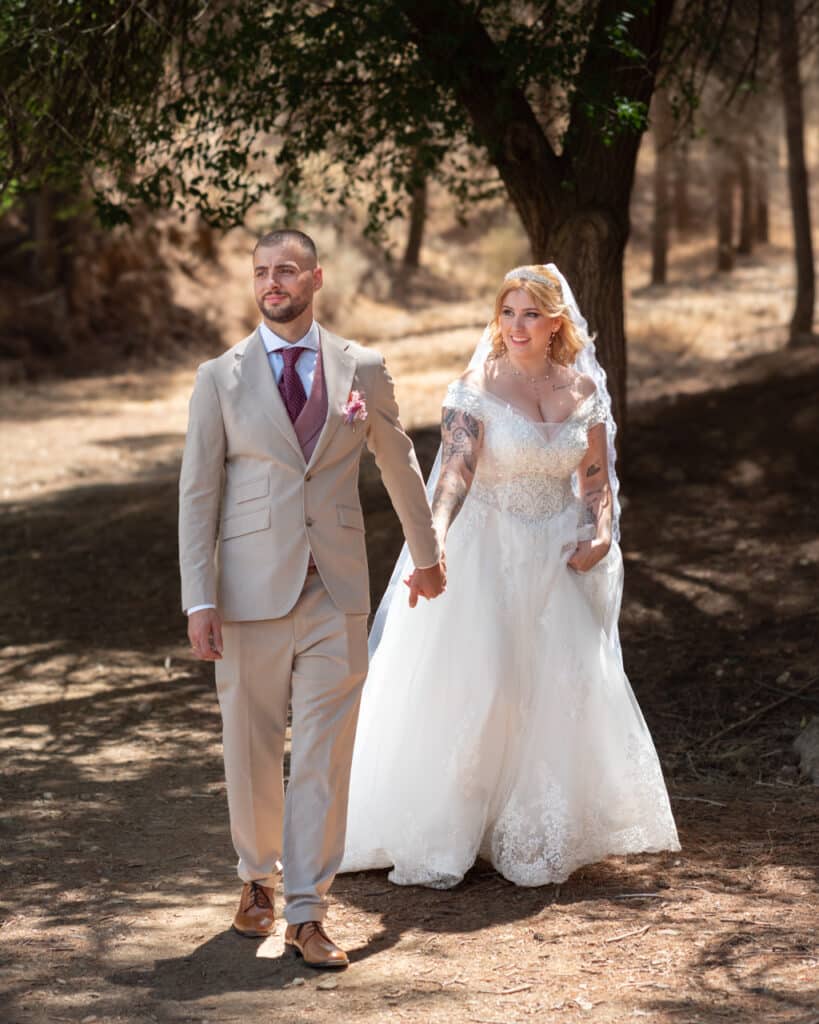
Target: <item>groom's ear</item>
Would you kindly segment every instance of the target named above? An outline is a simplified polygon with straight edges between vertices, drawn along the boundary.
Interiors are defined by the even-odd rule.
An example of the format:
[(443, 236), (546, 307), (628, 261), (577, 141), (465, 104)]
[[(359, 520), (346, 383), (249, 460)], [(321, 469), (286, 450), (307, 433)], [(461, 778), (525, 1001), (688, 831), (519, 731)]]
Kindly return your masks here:
[(314, 291), (320, 290), (323, 284), (323, 269), (319, 264), (312, 270), (313, 278), (313, 285)]

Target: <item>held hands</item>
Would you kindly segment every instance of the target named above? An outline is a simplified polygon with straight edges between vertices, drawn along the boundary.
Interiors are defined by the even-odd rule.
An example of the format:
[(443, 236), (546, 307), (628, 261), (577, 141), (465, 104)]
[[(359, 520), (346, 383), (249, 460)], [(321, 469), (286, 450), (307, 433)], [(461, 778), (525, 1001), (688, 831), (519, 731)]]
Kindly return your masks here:
[(188, 634), (192, 651), (197, 658), (210, 661), (221, 660), (223, 648), (221, 619), (216, 609), (203, 609), (192, 613), (188, 617)]
[(440, 595), (446, 588), (446, 572), (445, 559), (443, 555), (439, 564), (423, 569), (415, 569), (409, 578), (404, 580), (409, 589), (409, 605), (412, 609), (417, 605), (418, 597), (421, 596), (428, 599), (432, 599)]
[(610, 542), (604, 539), (596, 539), (579, 542), (567, 564), (572, 569), (580, 573), (587, 572), (606, 556), (610, 548)]

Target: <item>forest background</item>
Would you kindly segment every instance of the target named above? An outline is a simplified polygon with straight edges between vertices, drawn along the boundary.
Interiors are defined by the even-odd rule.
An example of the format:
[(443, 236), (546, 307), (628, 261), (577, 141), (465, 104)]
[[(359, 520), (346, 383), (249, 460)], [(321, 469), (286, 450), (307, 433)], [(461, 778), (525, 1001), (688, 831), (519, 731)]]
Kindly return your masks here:
[[(810, 747), (819, 731), (816, 644), (819, 348), (813, 333), (814, 271), (810, 181), (819, 154), (815, 3), (457, 3), (30, 3), (2, 0), (0, 7), (0, 410), (2, 551), (0, 660), (2, 1017), (11, 1021), (387, 1020), (458, 1021), (814, 1021), (819, 1019), (815, 930), (819, 824)], [(337, 880), (333, 932), (352, 951), (353, 969), (330, 984), (280, 957), (280, 935), (255, 947), (227, 931), (235, 895), (212, 676), (187, 653), (176, 578), (175, 485), (195, 364), (241, 339), (256, 324), (248, 257), (256, 233), (287, 221), (317, 238), (327, 278), (318, 306), (323, 323), (384, 352), (422, 462), (432, 461), (443, 389), (469, 359), (504, 271), (517, 263), (553, 257), (570, 279), (597, 335), (621, 423), (626, 585), (622, 630), (628, 671), (658, 746), (681, 831), (681, 855), (610, 860), (579, 872), (563, 886), (516, 891), (483, 864), (452, 894), (393, 889), (378, 872)], [(374, 600), (378, 600), (400, 543), (400, 531), (370, 460), (361, 471)]]

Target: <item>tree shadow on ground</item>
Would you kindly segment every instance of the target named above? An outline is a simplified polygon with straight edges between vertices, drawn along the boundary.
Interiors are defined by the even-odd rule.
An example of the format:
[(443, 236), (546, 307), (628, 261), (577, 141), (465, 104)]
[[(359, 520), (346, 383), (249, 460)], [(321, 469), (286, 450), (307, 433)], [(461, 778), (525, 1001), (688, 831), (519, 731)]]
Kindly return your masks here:
[[(624, 911), (624, 929), (683, 902), (686, 884), (737, 891), (736, 872), (752, 857), (792, 869), (814, 884), (818, 867), (811, 838), (819, 814), (805, 787), (781, 780), (790, 743), (815, 694), (793, 695), (781, 708), (711, 742), (708, 738), (816, 676), (816, 509), (819, 433), (813, 397), (819, 389), (819, 366), (807, 372), (639, 408), (632, 418), (623, 545), (628, 569), (622, 631), (627, 667), (669, 776), (686, 859), (667, 890), (661, 887), (673, 863), (666, 856), (598, 865), (578, 873), (563, 888), (517, 889), (479, 866), (454, 893), (394, 889), (377, 873), (340, 878), (333, 891), (337, 901), (380, 913), (381, 932), (352, 955), (359, 962), (396, 945), (409, 930), (469, 936), (489, 927), (571, 907), (576, 919), (601, 914), (613, 903)], [(3, 749), (2, 894), (6, 914), (36, 896), (44, 936), (67, 925), (92, 929), (99, 958), (110, 964), (119, 932), (99, 924), (99, 904), (109, 904), (123, 921), (172, 906), (182, 892), (190, 902), (235, 889), (220, 757), (219, 721), (210, 668), (187, 659), (176, 575), (176, 460), (168, 459), (129, 484), (72, 488), (51, 499), (0, 506), (3, 541), (0, 745)], [(255, 958), (252, 945), (227, 932), (206, 939), (188, 954), (115, 975), (116, 984), (164, 1000), (200, 999), (203, 994), (280, 987), (293, 977), (293, 964)], [(362, 477), (374, 593), (384, 588), (401, 536), (371, 460), (365, 462)], [(742, 946), (721, 933), (699, 950), (691, 966), (707, 974), (719, 966), (728, 1010), (734, 987), (771, 1012), (778, 1005), (761, 966), (739, 976)], [(760, 932), (774, 954), (801, 955), (803, 936)], [(432, 429), (416, 433), (419, 454), (428, 467), (438, 442)], [(642, 904), (619, 900), (624, 890), (659, 892)], [(24, 999), (27, 981), (7, 988), (8, 1006)], [(710, 1003), (692, 1010), (708, 1024), (721, 1018)], [(139, 447), (152, 438), (127, 437), (111, 443)], [(6, 956), (15, 962), (32, 952), (6, 947)], [(681, 1008), (671, 998), (657, 1000), (657, 1009)], [(781, 893), (783, 911), (794, 894)]]

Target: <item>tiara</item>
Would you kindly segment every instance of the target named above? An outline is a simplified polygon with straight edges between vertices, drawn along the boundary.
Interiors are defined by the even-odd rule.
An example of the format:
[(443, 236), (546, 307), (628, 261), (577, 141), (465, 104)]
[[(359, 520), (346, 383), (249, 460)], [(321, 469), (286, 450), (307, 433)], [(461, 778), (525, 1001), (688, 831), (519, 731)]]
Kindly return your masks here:
[(516, 279), (525, 279), (540, 283), (552, 288), (558, 287), (554, 281), (524, 266), (512, 269), (505, 276), (504, 280)]

